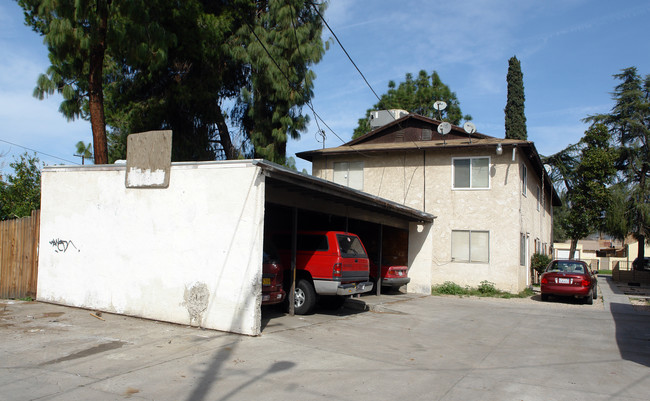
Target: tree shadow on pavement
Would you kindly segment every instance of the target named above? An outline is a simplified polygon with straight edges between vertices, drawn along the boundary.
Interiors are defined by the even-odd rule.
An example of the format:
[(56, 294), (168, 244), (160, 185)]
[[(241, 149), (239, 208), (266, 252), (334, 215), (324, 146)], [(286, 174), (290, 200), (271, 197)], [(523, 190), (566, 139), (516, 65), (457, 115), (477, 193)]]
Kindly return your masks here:
[[(209, 399), (213, 399), (214, 394), (209, 397), (212, 387), (218, 383), (220, 374), (223, 377), (228, 375), (222, 372), (224, 363), (232, 357), (234, 345), (222, 348), (217, 352), (209, 366), (202, 372), (202, 377), (192, 392), (187, 399), (187, 401), (200, 401)], [(245, 388), (271, 374), (294, 368), (296, 364), (290, 361), (277, 361), (271, 365), (264, 371), (248, 380), (225, 394), (219, 395), (218, 400), (227, 400), (235, 396)]]

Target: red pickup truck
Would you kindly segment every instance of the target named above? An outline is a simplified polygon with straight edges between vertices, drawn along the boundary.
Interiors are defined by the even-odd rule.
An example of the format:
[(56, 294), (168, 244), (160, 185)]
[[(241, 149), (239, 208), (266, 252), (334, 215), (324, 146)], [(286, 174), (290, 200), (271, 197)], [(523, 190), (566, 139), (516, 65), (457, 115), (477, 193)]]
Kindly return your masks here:
[[(345, 232), (333, 231), (305, 231), (298, 232), (297, 239), (296, 262), (296, 279), (294, 309), (296, 314), (307, 314), (312, 311), (319, 297), (327, 297), (330, 304), (340, 306), (345, 301), (345, 296), (364, 293), (372, 290), (373, 284), (369, 279), (369, 261), (365, 248), (357, 235)], [(273, 236), (273, 241), (278, 250), (281, 262), (285, 269), (285, 291), (291, 280), (291, 274), (288, 270), (291, 265), (291, 234), (279, 234)]]

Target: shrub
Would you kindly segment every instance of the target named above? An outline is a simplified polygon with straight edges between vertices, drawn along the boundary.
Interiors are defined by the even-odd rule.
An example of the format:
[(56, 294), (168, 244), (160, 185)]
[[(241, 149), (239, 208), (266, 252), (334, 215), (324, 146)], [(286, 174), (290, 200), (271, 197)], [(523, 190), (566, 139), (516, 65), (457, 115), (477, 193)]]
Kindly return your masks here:
[(432, 287), (432, 293), (442, 294), (449, 295), (464, 295), (468, 293), (468, 290), (453, 282), (447, 281), (442, 284)]
[(510, 293), (496, 289), (494, 283), (485, 280), (483, 280), (477, 288), (470, 288), (469, 286), (463, 287), (453, 282), (448, 281), (440, 285), (436, 285), (432, 286), (432, 295), (446, 295), (471, 296), (505, 298), (528, 298), (535, 294), (532, 289), (528, 288), (517, 294)]
[(480, 294), (483, 295), (494, 295), (500, 292), (495, 288), (495, 284), (486, 280), (485, 280), (480, 283), (480, 284), (477, 289)]
[(552, 260), (548, 255), (537, 253), (535, 253), (531, 258), (531, 267), (541, 275), (546, 267)]

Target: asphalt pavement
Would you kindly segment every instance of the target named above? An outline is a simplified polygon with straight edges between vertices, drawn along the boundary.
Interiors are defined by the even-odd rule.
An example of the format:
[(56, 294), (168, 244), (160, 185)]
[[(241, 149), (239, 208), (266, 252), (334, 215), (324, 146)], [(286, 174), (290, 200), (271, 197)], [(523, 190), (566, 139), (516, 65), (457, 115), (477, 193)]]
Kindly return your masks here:
[(648, 400), (650, 392), (650, 315), (633, 307), (608, 279), (599, 278), (601, 299), (589, 306), (568, 299), (542, 303), (538, 295), (528, 299), (437, 297), (401, 293), (350, 299), (341, 311), (319, 310), (310, 316), (289, 316), (274, 308), (264, 308), (262, 336), (250, 337), (68, 307), (36, 302), (0, 301), (0, 400), (287, 400), (396, 400)]

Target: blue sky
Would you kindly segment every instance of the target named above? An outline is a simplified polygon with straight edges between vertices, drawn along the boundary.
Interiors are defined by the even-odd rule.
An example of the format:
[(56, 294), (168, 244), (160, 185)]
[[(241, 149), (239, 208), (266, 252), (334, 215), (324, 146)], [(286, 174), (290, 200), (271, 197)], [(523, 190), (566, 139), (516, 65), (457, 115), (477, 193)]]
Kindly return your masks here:
[[(597, 0), (532, 0), (384, 1), (332, 0), (324, 16), (377, 93), (384, 93), (390, 80), (401, 82), (407, 72), (417, 74), (419, 70), (437, 71), (443, 81), (457, 94), (463, 113), (471, 115), (479, 132), (496, 137), (504, 137), (504, 113), (508, 59), (514, 55), (520, 59), (524, 78), (528, 139), (534, 141), (540, 154), (552, 154), (579, 140), (587, 127), (580, 120), (591, 114), (608, 112), (612, 106), (611, 93), (617, 82), (611, 77), (625, 67), (636, 66), (643, 76), (650, 74), (650, 2), (638, 0), (605, 1)], [(9, 142), (40, 151), (38, 156), (45, 164), (80, 163), (80, 159), (73, 156), (75, 145), (80, 140), (91, 142), (92, 136), (89, 123), (82, 121), (68, 122), (58, 111), (60, 98), (54, 96), (41, 101), (32, 97), (36, 79), (48, 66), (47, 52), (41, 38), (23, 23), (22, 9), (14, 2), (5, 0), (0, 5), (0, 163), (5, 173), (14, 156), (21, 154), (26, 150)], [(322, 61), (314, 67), (316, 74), (313, 103), (315, 110), (337, 134), (327, 131), (326, 147), (337, 146), (350, 139), (357, 122), (377, 100), (336, 43), (332, 43)], [(324, 146), (316, 138), (317, 129), (313, 121), (300, 140), (288, 142), (288, 155)], [(297, 160), (298, 169), (312, 170), (309, 162)], [(332, 35), (324, 29), (324, 39)]]

